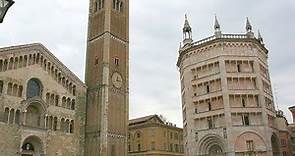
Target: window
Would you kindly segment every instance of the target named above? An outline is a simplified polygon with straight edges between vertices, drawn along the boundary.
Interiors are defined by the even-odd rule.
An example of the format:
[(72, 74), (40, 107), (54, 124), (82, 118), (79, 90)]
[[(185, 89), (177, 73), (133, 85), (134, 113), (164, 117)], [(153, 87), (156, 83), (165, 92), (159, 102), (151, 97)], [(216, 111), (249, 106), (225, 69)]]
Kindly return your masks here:
[(254, 151), (254, 144), (253, 140), (247, 140), (246, 142), (248, 152), (249, 151)]
[(246, 106), (246, 103), (244, 98), (242, 98), (242, 105), (245, 109)]
[(141, 145), (139, 143), (138, 146), (137, 150), (140, 151), (141, 151)]
[(117, 65), (118, 67), (119, 63), (119, 58), (115, 58), (114, 61), (115, 65)]
[(237, 66), (237, 71), (240, 72), (241, 72), (241, 67), (239, 63)]
[(208, 110), (211, 111), (212, 109), (211, 103), (209, 101), (208, 103)]
[(3, 81), (0, 81), (0, 94), (2, 94), (3, 90)]
[(123, 12), (124, 6), (123, 2), (119, 0), (113, 0), (113, 9), (120, 12)]
[(208, 119), (208, 128), (211, 129), (213, 128), (213, 124), (212, 119)]
[(244, 114), (242, 117), (243, 125), (248, 126), (250, 125), (249, 116), (248, 114)]
[(206, 87), (207, 94), (208, 93), (210, 93), (210, 88), (208, 84)]
[(195, 113), (197, 114), (198, 113), (198, 109), (196, 107), (195, 109)]
[(138, 133), (136, 134), (137, 138), (140, 138), (140, 133)]
[(97, 56), (95, 59), (95, 65), (98, 65), (99, 61)]
[(42, 87), (40, 81), (36, 79), (32, 79), (28, 81), (27, 88), (27, 98), (30, 98), (38, 96), (41, 97)]

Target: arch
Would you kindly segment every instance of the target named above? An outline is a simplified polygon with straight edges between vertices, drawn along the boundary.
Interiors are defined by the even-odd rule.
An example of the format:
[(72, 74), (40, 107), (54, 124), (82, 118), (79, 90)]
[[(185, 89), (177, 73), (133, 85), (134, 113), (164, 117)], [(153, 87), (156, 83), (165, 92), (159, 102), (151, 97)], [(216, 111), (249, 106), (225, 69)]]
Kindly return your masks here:
[(62, 98), (62, 107), (64, 107), (65, 109), (66, 105), (66, 97), (64, 95)]
[(17, 69), (18, 67), (18, 57), (16, 57), (14, 61), (14, 67), (12, 68)]
[(18, 90), (18, 86), (19, 85), (15, 84), (13, 86), (12, 94), (13, 96), (17, 96), (18, 92), (17, 94)]
[(76, 108), (75, 104), (75, 100), (73, 98), (71, 106), (71, 110), (75, 110), (75, 106)]
[(70, 133), (70, 128), (69, 130), (70, 126), (70, 120), (68, 118), (65, 123), (67, 123), (65, 125), (65, 129), (66, 133)]
[(71, 120), (70, 123), (70, 133), (74, 133), (74, 120)]
[(69, 109), (71, 108), (71, 99), (69, 98), (67, 98), (67, 101), (66, 108)]
[(56, 117), (54, 117), (53, 122), (53, 130), (56, 131), (57, 130), (57, 126), (58, 118)]
[(19, 67), (20, 69), (23, 65), (23, 56), (20, 56), (19, 59)]
[(247, 131), (242, 133), (236, 138), (235, 145), (235, 151), (237, 152), (241, 152), (248, 151), (246, 142), (249, 141), (253, 141), (255, 143), (254, 147), (254, 151), (266, 151), (266, 146), (265, 141), (261, 135), (256, 132), (252, 131)]
[(43, 86), (40, 80), (35, 78), (33, 78), (29, 80), (27, 84), (27, 98), (30, 98), (38, 96), (38, 97), (42, 97), (42, 92)]
[(20, 85), (18, 89), (18, 97), (22, 97), (23, 88), (24, 87)]
[(15, 110), (13, 109), (10, 110), (9, 119), (9, 124), (14, 124), (14, 118)]
[(4, 71), (3, 70), (3, 60), (0, 60), (0, 72)]
[(2, 80), (0, 80), (0, 96), (3, 92), (3, 86), (4, 84)]
[(6, 58), (4, 61), (3, 67), (3, 71), (6, 71), (8, 67), (8, 60)]
[(26, 125), (33, 127), (38, 127), (36, 128), (44, 127), (45, 121), (45, 115), (47, 107), (44, 102), (36, 100), (32, 101), (30, 101), (24, 105), (26, 114), (26, 122), (25, 120)]
[(9, 61), (9, 68), (8, 66), (9, 70), (13, 69), (14, 61), (15, 60), (11, 57)]
[(19, 125), (20, 123), (20, 110), (16, 110), (15, 117), (15, 124)]
[(4, 120), (2, 120), (6, 123), (8, 123), (9, 115), (9, 111), (10, 111), (8, 107), (5, 108), (4, 116)]
[(12, 83), (8, 83), (7, 93), (8, 95), (12, 95), (12, 91), (13, 85)]
[(55, 106), (59, 106), (59, 95), (56, 95), (55, 98)]
[(205, 136), (199, 141), (198, 148), (199, 150), (197, 151), (199, 155), (212, 155), (212, 156), (217, 154), (220, 155), (224, 155), (225, 149), (225, 144), (223, 138), (221, 136), (214, 134), (209, 134)]
[(30, 136), (25, 139), (24, 140), (21, 145), (21, 156), (25, 156), (30, 155), (39, 156), (44, 154), (43, 148), (43, 144), (44, 145), (42, 141), (39, 137), (32, 135), (34, 136)]
[(66, 130), (65, 126), (66, 128), (65, 123), (65, 119), (63, 117), (61, 120), (61, 126), (60, 131), (65, 132), (67, 132), (64, 130)]

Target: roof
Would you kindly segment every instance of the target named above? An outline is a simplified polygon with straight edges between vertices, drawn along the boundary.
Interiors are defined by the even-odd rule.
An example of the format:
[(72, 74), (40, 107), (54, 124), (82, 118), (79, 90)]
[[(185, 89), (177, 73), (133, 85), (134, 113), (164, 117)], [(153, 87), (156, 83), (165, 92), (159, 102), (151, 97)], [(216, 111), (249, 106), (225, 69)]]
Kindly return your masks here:
[(34, 50), (38, 50), (41, 53), (47, 56), (50, 61), (50, 62), (55, 63), (57, 67), (59, 67), (61, 71), (62, 71), (68, 76), (81, 85), (81, 86), (86, 87), (86, 86), (83, 81), (82, 81), (69, 69), (57, 58), (43, 45), (40, 43), (33, 43), (29, 44), (17, 45), (13, 46), (5, 47), (0, 48), (0, 53), (7, 53), (7, 54), (11, 53), (15, 53), (16, 50), (23, 50), (19, 52), (21, 53), (22, 52), (28, 52), (22, 49)]
[(156, 116), (158, 115), (150, 115), (148, 116), (142, 117), (129, 120), (129, 124), (133, 124), (131, 125), (136, 124), (137, 124), (145, 122), (151, 119)]

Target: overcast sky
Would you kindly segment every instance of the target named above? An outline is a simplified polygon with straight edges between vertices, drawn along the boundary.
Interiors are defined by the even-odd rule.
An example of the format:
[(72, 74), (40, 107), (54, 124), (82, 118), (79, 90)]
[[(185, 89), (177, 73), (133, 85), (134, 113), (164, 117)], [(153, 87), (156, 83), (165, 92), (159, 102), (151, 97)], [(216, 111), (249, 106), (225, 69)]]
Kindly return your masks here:
[[(181, 30), (184, 19), (184, 14), (187, 13), (193, 30), (193, 39), (196, 41), (213, 34), (213, 23), (214, 13), (218, 16), (222, 31), (228, 33), (244, 33), (246, 16), (250, 19), (256, 33), (259, 28), (269, 51), (269, 61), (271, 78), (274, 86), (276, 86), (279, 108), (284, 111), (287, 118), (291, 122), (291, 115), (288, 110), (289, 106), (295, 105), (295, 52), (294, 48), (295, 24), (295, 0), (289, 0), (178, 0), (130, 0), (130, 118), (153, 114), (162, 114), (169, 120), (182, 127), (182, 120), (179, 84), (179, 74), (176, 67), (179, 43), (183, 39)], [(86, 37), (88, 13), (88, 0), (16, 0), (15, 4), (7, 14), (3, 24), (0, 24), (0, 47), (36, 42), (40, 42), (44, 45), (68, 67), (84, 81), (86, 45)]]

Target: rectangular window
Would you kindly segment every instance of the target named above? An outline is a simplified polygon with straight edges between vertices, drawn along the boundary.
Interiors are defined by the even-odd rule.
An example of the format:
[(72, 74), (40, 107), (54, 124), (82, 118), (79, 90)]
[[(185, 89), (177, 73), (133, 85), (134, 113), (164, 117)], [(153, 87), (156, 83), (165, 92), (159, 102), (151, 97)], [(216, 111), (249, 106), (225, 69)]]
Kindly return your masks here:
[(114, 61), (115, 65), (117, 65), (118, 67), (119, 63), (119, 58), (115, 58)]
[(214, 128), (213, 127), (212, 119), (208, 119), (208, 128), (210, 129)]
[(247, 140), (246, 142), (248, 152), (249, 151), (254, 151), (254, 144), (253, 140)]
[(207, 93), (210, 93), (210, 88), (208, 84), (206, 87)]
[(249, 126), (250, 125), (249, 116), (248, 114), (244, 114), (242, 117), (243, 125), (245, 126)]

